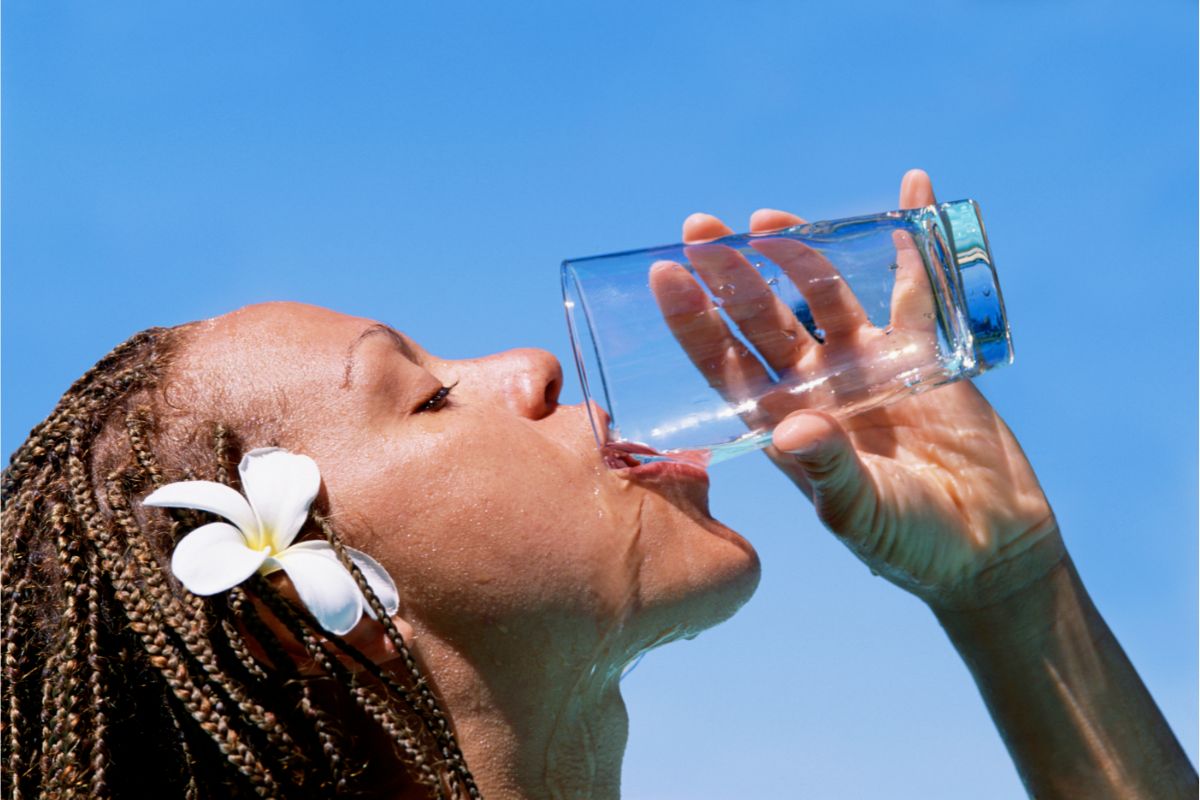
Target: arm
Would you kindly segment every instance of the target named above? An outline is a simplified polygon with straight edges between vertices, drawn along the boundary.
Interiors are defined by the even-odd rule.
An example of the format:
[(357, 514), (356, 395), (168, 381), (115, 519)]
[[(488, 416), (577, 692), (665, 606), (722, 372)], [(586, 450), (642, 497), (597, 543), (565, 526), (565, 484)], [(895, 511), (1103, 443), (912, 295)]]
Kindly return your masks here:
[[(969, 381), (960, 382), (843, 420), (785, 402), (769, 405), (755, 426), (774, 426), (771, 460), (809, 497), (823, 523), (872, 570), (927, 602), (971, 671), (1030, 793), (1040, 798), (1166, 798), (1195, 796), (1198, 777), (1135, 671), (1086, 594), (1068, 556), (1051, 509), (1027, 459), (1006, 425)], [(879, 336), (851, 292), (810, 292), (799, 286), (826, 335), (824, 342), (800, 341), (799, 356), (783, 355), (773, 369), (804, 373), (805, 359), (870, 357), (869, 343)], [(689, 326), (671, 328), (714, 387), (737, 399), (741, 369), (736, 351), (714, 363), (711, 344)], [(736, 286), (754, 286), (752, 266), (717, 248), (696, 249), (692, 264), (702, 277), (741, 269)], [(667, 315), (671, 296), (703, 294), (685, 269), (652, 272), (651, 283)], [(928, 176), (912, 170), (901, 184), (900, 207), (910, 208), (935, 202)], [(684, 225), (684, 240), (699, 243), (732, 231), (714, 217), (693, 214)], [(801, 223), (799, 216), (766, 209), (751, 217), (751, 231), (764, 232)], [(767, 353), (773, 332), (760, 330), (750, 337)], [(791, 311), (776, 309), (775, 317), (788, 324)], [(720, 261), (721, 271), (705, 264), (703, 258)], [(906, 305), (893, 297), (893, 316)]]
[(1066, 557), (1039, 582), (997, 604), (969, 612), (944, 610), (936, 615), (971, 672), (1031, 796), (1044, 798), (1195, 798), (1198, 792), (1197, 776), (1162, 715), (1115, 638), (1092, 603), (1070, 559)]

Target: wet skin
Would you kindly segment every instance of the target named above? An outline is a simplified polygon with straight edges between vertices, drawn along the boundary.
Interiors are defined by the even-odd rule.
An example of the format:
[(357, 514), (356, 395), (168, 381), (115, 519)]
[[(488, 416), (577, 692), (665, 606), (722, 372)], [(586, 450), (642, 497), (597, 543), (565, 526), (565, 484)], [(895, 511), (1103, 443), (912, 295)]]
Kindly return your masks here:
[[(401, 593), (400, 621), (450, 712), (468, 761), (488, 798), (617, 797), (627, 720), (616, 682), (620, 667), (646, 647), (706, 628), (733, 613), (753, 592), (760, 570), (752, 548), (707, 513), (707, 481), (684, 472), (632, 473), (608, 469), (593, 442), (584, 408), (557, 405), (560, 367), (547, 353), (522, 349), (466, 362), (441, 360), (377, 323), (296, 304), (267, 304), (196, 325), (167, 398), (186, 420), (217, 419), (251, 436), (248, 446), (275, 444), (313, 456), (322, 470), (325, 500), (347, 542), (375, 555), (395, 577)], [(1091, 603), (1068, 557), (1049, 505), (1015, 438), (979, 392), (966, 381), (844, 420), (782, 404), (763, 408), (775, 433), (768, 455), (813, 501), (820, 519), (870, 567), (927, 602), (965, 660), (1031, 794), (1048, 797), (1195, 797), (1196, 774), (1133, 668)], [(869, 353), (874, 334), (855, 318), (852, 296), (808, 300), (825, 314), (829, 342), (806, 341), (789, 314), (779, 313), (753, 336), (787, 369), (833, 346), (842, 358)], [(669, 322), (699, 368), (714, 363), (712, 385), (735, 396), (745, 365), (711, 358), (729, 332), (680, 318)], [(680, 302), (700, 297), (669, 264), (651, 278), (657, 292)], [(732, 232), (716, 218), (693, 214), (684, 225), (685, 241), (694, 244)], [(934, 202), (928, 176), (913, 170), (901, 185), (902, 208)], [(386, 661), (378, 623), (363, 622), (351, 635), (357, 645)], [(750, 219), (754, 233), (800, 223), (794, 214), (765, 210)], [(893, 302), (893, 317), (920, 327), (926, 312), (902, 291)], [(664, 313), (703, 314), (708, 310), (666, 305)]]
[[(579, 765), (570, 732), (577, 727), (604, 750), (623, 750), (625, 726), (616, 680), (622, 665), (654, 644), (700, 631), (727, 617), (749, 598), (758, 581), (759, 563), (750, 544), (708, 515), (707, 480), (676, 474), (637, 476), (608, 468), (597, 449), (584, 407), (557, 404), (562, 368), (542, 350), (514, 350), (479, 359), (447, 361), (430, 354), (406, 337), (378, 323), (306, 305), (275, 303), (249, 307), (194, 326), (167, 397), (191, 419), (219, 419), (236, 430), (263, 432), (247, 446), (274, 444), (311, 456), (322, 470), (322, 498), (346, 542), (375, 556), (395, 578), (401, 594), (400, 618), (455, 718), (468, 762), (495, 787), (572, 779), (577, 771), (603, 783), (591, 754)], [(384, 661), (388, 652), (377, 624), (365, 620), (351, 637)], [(544, 739), (538, 765), (517, 751)]]

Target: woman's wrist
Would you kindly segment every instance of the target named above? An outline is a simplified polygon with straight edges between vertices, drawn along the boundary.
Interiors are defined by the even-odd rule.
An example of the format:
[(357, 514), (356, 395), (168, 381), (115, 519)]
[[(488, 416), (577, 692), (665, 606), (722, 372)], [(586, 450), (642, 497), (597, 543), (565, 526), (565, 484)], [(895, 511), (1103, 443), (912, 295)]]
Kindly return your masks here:
[(1037, 607), (1039, 594), (1050, 591), (1058, 574), (1069, 558), (1055, 518), (1050, 514), (1043, 522), (1006, 541), (988, 563), (959, 582), (922, 594), (923, 599), (939, 619), (945, 618), (968, 627), (974, 619), (985, 625), (995, 616), (1010, 621), (1022, 616), (1036, 617), (1032, 610)]
[(1061, 615), (1079, 613), (1082, 607), (1076, 602), (1062, 602), (1066, 596), (1074, 594), (1078, 579), (1072, 561), (1064, 549), (1057, 553), (1045, 552), (1033, 576), (1025, 583), (1005, 592), (998, 586), (989, 586), (974, 595), (979, 603), (966, 605), (930, 605), (936, 617), (953, 643), (966, 658), (969, 651), (991, 652), (1000, 657), (1013, 658), (1025, 653), (1036, 653), (1038, 643), (1050, 635), (1054, 626), (1063, 620)]
[(1195, 797), (1196, 774), (1144, 685), (1093, 604), (1066, 551), (1042, 576), (993, 604), (967, 609), (935, 609), (935, 614), (971, 672), (1031, 796), (1078, 799)]

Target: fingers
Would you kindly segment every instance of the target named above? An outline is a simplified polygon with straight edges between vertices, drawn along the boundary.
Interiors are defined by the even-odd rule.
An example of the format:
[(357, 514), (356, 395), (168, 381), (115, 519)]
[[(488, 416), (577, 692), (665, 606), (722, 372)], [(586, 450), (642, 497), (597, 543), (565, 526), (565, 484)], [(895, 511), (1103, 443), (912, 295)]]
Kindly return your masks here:
[(807, 301), (815, 324), (824, 331), (826, 340), (869, 324), (869, 318), (851, 289), (833, 264), (818, 251), (799, 241), (782, 238), (767, 238), (750, 242), (753, 248), (779, 265)]
[(907, 172), (902, 179), (899, 200), (899, 208), (904, 209), (917, 208), (935, 203), (936, 201), (929, 176), (921, 169), (912, 169)]
[[(685, 253), (689, 262), (708, 287), (719, 305), (778, 375), (791, 368), (799, 358), (803, 347), (813, 341), (791, 311), (776, 295), (758, 270), (735, 248), (720, 244), (699, 243), (686, 246)], [(730, 229), (714, 217), (694, 213), (684, 224), (685, 241), (712, 238), (730, 233)]]
[(812, 500), (820, 518), (833, 532), (841, 536), (857, 536), (866, 532), (866, 521), (870, 519), (877, 502), (874, 480), (859, 456), (844, 428), (831, 416), (823, 412), (801, 411), (788, 417), (775, 428), (772, 443), (777, 449), (791, 454), (811, 489)]
[[(911, 235), (903, 230), (893, 233), (893, 241), (896, 248), (896, 277), (891, 300), (891, 323), (893, 328), (912, 332), (933, 334), (937, 326), (933, 294), (928, 274), (919, 250)], [(930, 178), (923, 170), (915, 169), (908, 171), (902, 179), (899, 201), (901, 209), (922, 207), (936, 202)]]
[(759, 272), (736, 249), (716, 243), (686, 246), (685, 254), (698, 275), (702, 278), (727, 315), (777, 374), (785, 373), (799, 360), (803, 347), (813, 341), (792, 312), (775, 294)]
[(805, 220), (791, 213), (772, 209), (759, 209), (752, 214), (750, 220), (750, 227), (751, 233), (760, 234), (796, 225), (805, 224)]
[(925, 265), (917, 246), (912, 237), (907, 231), (894, 231), (893, 240), (896, 250), (896, 275), (891, 298), (891, 324), (893, 329), (921, 333), (933, 334), (937, 326), (933, 294)]
[(683, 240), (685, 244), (694, 244), (711, 240), (732, 234), (732, 230), (717, 218), (707, 214), (699, 213), (693, 213), (685, 220), (683, 226)]
[[(827, 337), (853, 330), (869, 322), (867, 314), (836, 268), (819, 252), (799, 242), (786, 239), (767, 239), (750, 243), (754, 248), (780, 266), (808, 301), (814, 322), (824, 331)], [(802, 218), (790, 213), (772, 209), (760, 209), (751, 216), (751, 233), (763, 233), (805, 223)]]
[(717, 390), (729, 401), (738, 402), (746, 398), (753, 387), (759, 387), (770, 380), (760, 363), (730, 331), (714, 303), (688, 270), (676, 262), (660, 261), (652, 265), (649, 276), (650, 287), (666, 323), (690, 359), (712, 387)]
[[(670, 325), (695, 362), (716, 385), (730, 387), (729, 366), (739, 379), (752, 373), (735, 353), (737, 338), (722, 323), (718, 305), (778, 375), (797, 364), (806, 349), (817, 343), (793, 310), (780, 300), (757, 269), (735, 248), (711, 241), (734, 233), (729, 227), (711, 215), (693, 214), (684, 223), (685, 254), (716, 302), (700, 299), (704, 291), (697, 285), (689, 290), (686, 271), (662, 270), (658, 276), (656, 293), (672, 291), (681, 297), (693, 316), (689, 321), (664, 310)], [(806, 299), (815, 325), (824, 331), (825, 340), (834, 340), (871, 324), (870, 318), (837, 268), (818, 250), (794, 239), (766, 237), (749, 242), (752, 248), (777, 264)], [(928, 275), (920, 252), (911, 235), (900, 231), (892, 238), (896, 249), (896, 273), (891, 302), (891, 327), (931, 335), (937, 328), (936, 312)], [(935, 203), (931, 181), (925, 172), (911, 169), (902, 180), (899, 204), (905, 209)], [(805, 223), (802, 218), (784, 211), (762, 208), (751, 217), (751, 233), (760, 234)], [(714, 366), (717, 350), (729, 352)]]

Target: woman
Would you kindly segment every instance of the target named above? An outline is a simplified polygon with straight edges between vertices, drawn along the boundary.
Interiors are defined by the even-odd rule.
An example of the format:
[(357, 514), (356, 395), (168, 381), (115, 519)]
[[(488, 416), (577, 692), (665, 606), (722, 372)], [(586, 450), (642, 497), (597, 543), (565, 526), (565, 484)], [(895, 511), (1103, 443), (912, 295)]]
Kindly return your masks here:
[[(749, 543), (708, 516), (706, 477), (689, 470), (611, 469), (594, 445), (584, 409), (557, 404), (562, 370), (550, 355), (525, 349), (469, 361), (442, 361), (386, 326), (307, 306), (269, 303), (184, 327), (140, 333), (82, 377), (17, 452), (4, 476), (5, 796), (327, 796), (616, 797), (627, 723), (617, 681), (622, 667), (646, 649), (714, 625), (747, 601), (758, 580), (758, 561)], [(828, 415), (799, 411), (778, 421), (771, 457), (812, 499), (823, 521), (875, 570), (928, 602), (970, 667), (1031, 793), (1040, 797), (1183, 797), (1196, 792), (1196, 774), (1080, 584), (1036, 478), (1007, 429), (973, 387), (964, 382), (839, 424)], [(285, 451), (311, 458), (313, 481), (294, 532), (330, 557), (357, 587), (351, 622), (330, 623), (326, 597), (289, 568), (290, 537), (248, 565), (243, 581), (213, 592), (196, 565), (219, 572), (243, 557), (236, 545), (216, 557), (188, 556), (187, 537), (217, 518), (180, 507), (214, 510), (219, 504), (180, 500), (180, 482), (208, 481), (244, 490), (251, 504), (266, 503), (256, 465)], [(901, 186), (902, 207), (933, 202), (927, 177), (914, 171)], [(697, 215), (685, 223), (685, 238), (695, 242), (729, 232), (717, 219)], [(763, 231), (797, 221), (782, 212), (758, 212), (751, 226)], [(256, 504), (252, 518), (225, 511), (243, 533), (269, 516)], [(394, 603), (383, 569), (399, 589)]]

